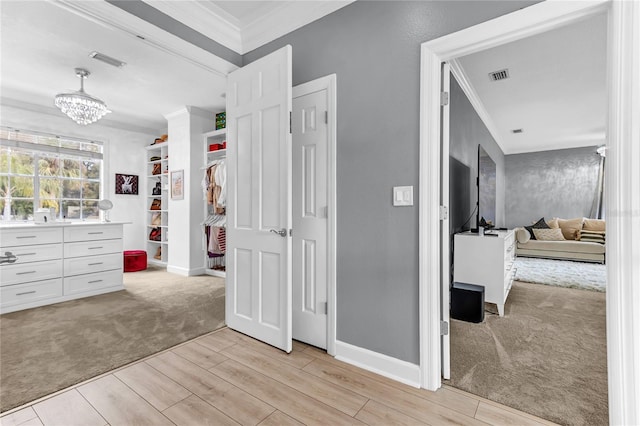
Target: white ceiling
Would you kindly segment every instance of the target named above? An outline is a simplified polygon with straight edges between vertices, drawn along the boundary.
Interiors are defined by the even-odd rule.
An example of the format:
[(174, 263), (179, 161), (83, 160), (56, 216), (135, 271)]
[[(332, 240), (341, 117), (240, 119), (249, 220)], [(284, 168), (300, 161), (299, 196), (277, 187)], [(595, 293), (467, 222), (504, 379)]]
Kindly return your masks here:
[[(604, 144), (607, 114), (606, 65), (606, 15), (600, 15), (572, 25), (458, 59), (462, 71), (472, 89), (471, 100), (490, 130), (505, 154), (599, 145)], [(510, 78), (494, 82), (490, 80), (488, 73), (508, 67)], [(523, 129), (523, 133), (513, 134), (512, 129)]]
[[(214, 112), (225, 110), (226, 75), (238, 67), (104, 1), (80, 1), (68, 0), (2, 1), (0, 6), (0, 94), (4, 104), (62, 115), (52, 104), (56, 93), (79, 89), (80, 83), (74, 72), (75, 67), (87, 68), (92, 74), (85, 82), (85, 92), (102, 99), (113, 112), (100, 121), (104, 124), (157, 134), (167, 127), (165, 116), (186, 106), (194, 106)], [(307, 7), (300, 8), (299, 2), (284, 1), (252, 2), (173, 1), (152, 1), (151, 5), (161, 10), (163, 3), (175, 6), (185, 14), (184, 23), (197, 31), (197, 18), (206, 18), (207, 28), (219, 28), (230, 20), (236, 25), (235, 36), (239, 41), (250, 38), (253, 44), (270, 42), (284, 29), (302, 26), (350, 2), (331, 2), (331, 7), (322, 6), (320, 1), (303, 2)], [(126, 62), (126, 67), (117, 68), (92, 59), (88, 56), (94, 50)], [(288, 20), (283, 25), (273, 25), (274, 20)], [(270, 30), (257, 36), (266, 24)], [(270, 29), (278, 26), (277, 33)]]

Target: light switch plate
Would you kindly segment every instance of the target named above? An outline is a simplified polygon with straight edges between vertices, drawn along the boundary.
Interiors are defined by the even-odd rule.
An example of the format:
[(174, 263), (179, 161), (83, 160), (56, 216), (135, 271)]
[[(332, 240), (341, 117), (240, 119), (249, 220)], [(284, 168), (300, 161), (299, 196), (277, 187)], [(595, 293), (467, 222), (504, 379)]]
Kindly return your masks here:
[(398, 187), (393, 187), (393, 206), (413, 206), (413, 186), (400, 186)]

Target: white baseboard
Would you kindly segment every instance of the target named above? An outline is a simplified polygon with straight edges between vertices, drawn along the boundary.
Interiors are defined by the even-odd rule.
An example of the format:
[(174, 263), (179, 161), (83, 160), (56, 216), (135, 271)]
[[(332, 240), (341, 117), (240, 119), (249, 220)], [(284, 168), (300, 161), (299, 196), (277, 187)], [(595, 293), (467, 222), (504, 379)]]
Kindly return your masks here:
[(178, 275), (185, 276), (191, 276), (202, 275), (205, 273), (205, 269), (203, 267), (190, 269), (188, 268), (184, 268), (176, 266), (168, 265), (167, 268), (167, 272), (174, 273)]
[(339, 360), (414, 387), (420, 388), (420, 366), (366, 349), (361, 348), (341, 341), (336, 341), (336, 353), (335, 358)]

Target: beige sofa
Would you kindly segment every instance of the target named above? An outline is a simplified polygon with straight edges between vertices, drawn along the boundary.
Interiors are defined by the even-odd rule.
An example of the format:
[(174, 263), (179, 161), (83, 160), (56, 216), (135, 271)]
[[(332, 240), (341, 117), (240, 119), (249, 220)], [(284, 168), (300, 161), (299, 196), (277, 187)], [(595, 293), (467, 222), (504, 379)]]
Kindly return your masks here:
[[(517, 247), (516, 252), (517, 256), (555, 259), (579, 261), (605, 263), (605, 244), (594, 242), (582, 241), (570, 238), (580, 238), (578, 230), (574, 218), (573, 229), (562, 229), (562, 233), (567, 239), (559, 241), (537, 240), (526, 237), (530, 235), (528, 230), (524, 228), (516, 228)], [(551, 226), (551, 228), (555, 228), (553, 220), (548, 222)], [(591, 228), (593, 229), (593, 221), (591, 221)], [(584, 221), (581, 227), (583, 230)]]

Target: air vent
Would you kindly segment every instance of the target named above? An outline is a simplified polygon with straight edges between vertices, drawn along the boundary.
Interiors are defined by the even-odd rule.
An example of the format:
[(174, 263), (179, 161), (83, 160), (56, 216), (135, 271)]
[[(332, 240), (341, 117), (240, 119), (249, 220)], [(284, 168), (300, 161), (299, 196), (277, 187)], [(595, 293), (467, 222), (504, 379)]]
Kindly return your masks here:
[(117, 59), (108, 56), (103, 54), (96, 51), (93, 51), (88, 55), (92, 58), (103, 62), (113, 66), (115, 67), (119, 67), (120, 68), (126, 65), (126, 63)]
[(509, 73), (508, 69), (505, 69), (501, 70), (489, 73), (489, 77), (491, 81), (496, 81), (503, 80), (509, 78)]
[(511, 129), (512, 133), (517, 134), (523, 133), (523, 129), (519, 128), (521, 129), (514, 129), (512, 131)]

